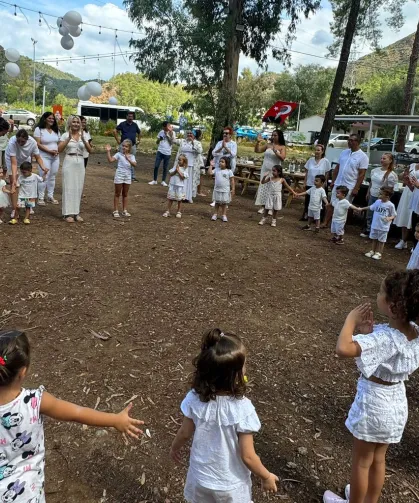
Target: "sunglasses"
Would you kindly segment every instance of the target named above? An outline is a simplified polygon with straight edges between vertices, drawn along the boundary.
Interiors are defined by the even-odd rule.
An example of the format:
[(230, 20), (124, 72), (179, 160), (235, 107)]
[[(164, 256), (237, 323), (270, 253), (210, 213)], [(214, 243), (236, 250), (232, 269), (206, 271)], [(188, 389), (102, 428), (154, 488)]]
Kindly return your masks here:
[(228, 136), (231, 134), (229, 133), (225, 133), (227, 132), (223, 133), (223, 136)]

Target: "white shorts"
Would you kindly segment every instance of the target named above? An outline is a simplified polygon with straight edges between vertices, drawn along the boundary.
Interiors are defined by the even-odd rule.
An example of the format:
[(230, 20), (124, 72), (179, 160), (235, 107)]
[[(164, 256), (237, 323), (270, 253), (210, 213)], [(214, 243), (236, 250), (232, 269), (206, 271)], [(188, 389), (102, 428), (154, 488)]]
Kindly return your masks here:
[(309, 208), (308, 209), (308, 216), (309, 218), (313, 218), (315, 220), (320, 220), (321, 210), (313, 210)]
[(382, 243), (386, 243), (387, 239), (388, 231), (385, 231), (371, 228), (369, 238), (373, 240), (377, 240)]
[(392, 385), (387, 385), (377, 384), (362, 377), (358, 380), (357, 393), (348, 415), (345, 425), (355, 438), (369, 442), (388, 444), (393, 443), (399, 443), (402, 437), (408, 416), (408, 407), (404, 383), (402, 382)]
[(251, 484), (244, 483), (233, 490), (227, 491), (221, 491), (205, 488), (197, 484), (192, 484), (187, 480), (184, 492), (185, 499), (189, 503), (252, 503), (251, 488)]
[[(331, 203), (333, 208), (338, 201), (338, 200), (336, 197), (336, 190), (337, 186), (335, 185), (334, 184), (331, 195)], [(354, 197), (351, 197), (353, 189), (349, 189), (349, 191), (346, 197), (347, 200), (351, 202), (352, 202), (353, 198)]]
[(115, 184), (131, 184), (132, 182), (132, 177), (131, 172), (119, 170), (117, 170), (115, 174), (114, 181)]
[(331, 228), (331, 232), (332, 234), (336, 234), (338, 236), (344, 236), (345, 222), (343, 222), (332, 220)]

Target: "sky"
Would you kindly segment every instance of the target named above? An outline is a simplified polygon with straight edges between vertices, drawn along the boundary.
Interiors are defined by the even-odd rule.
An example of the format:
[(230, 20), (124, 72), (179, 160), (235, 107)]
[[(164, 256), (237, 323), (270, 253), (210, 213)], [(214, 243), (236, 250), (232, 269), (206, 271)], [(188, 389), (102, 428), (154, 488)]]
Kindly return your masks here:
[[(67, 3), (66, 10), (59, 6), (59, 2), (49, 2), (45, 0), (37, 0), (35, 9), (45, 13), (45, 18), (51, 28), (51, 33), (43, 18), (40, 27), (38, 13), (22, 10), (27, 18), (18, 10), (14, 16), (14, 8), (0, 3), (0, 11), (2, 18), (2, 32), (0, 38), (0, 44), (6, 48), (15, 48), (23, 55), (33, 58), (33, 46), (31, 38), (36, 40), (36, 60), (54, 60), (53, 66), (70, 73), (84, 80), (88, 80), (100, 78), (106, 80), (114, 75), (114, 61), (110, 58), (69, 61), (59, 61), (57, 67), (56, 58), (78, 58), (88, 55), (113, 54), (115, 45), (115, 30), (139, 31), (130, 20), (121, 0), (109, 2), (101, 0), (92, 0), (88, 2), (81, 0), (73, 0)], [(292, 65), (315, 63), (325, 66), (337, 66), (335, 61), (314, 56), (327, 56), (327, 47), (332, 40), (328, 27), (332, 19), (331, 6), (327, 0), (323, 0), (321, 9), (309, 19), (302, 19), (297, 28), (297, 37), (292, 46)], [(81, 36), (74, 39), (75, 43), (73, 49), (66, 51), (60, 45), (61, 37), (58, 33), (56, 19), (46, 15), (61, 16), (68, 10), (77, 10), (82, 16), (84, 22), (104, 26), (110, 26), (111, 30), (102, 28), (100, 35), (98, 28), (84, 25)], [(386, 46), (414, 32), (419, 18), (419, 4), (409, 0), (404, 7), (406, 22), (401, 31), (395, 32), (386, 27), (381, 45)], [(128, 57), (123, 58), (120, 56), (115, 58), (115, 73), (134, 72), (135, 67)], [(118, 32), (118, 42), (122, 52), (130, 51), (129, 44), (131, 33)], [(240, 62), (240, 70), (247, 67), (254, 71), (258, 69), (257, 62), (242, 56)], [(268, 58), (268, 70), (278, 72), (283, 69), (283, 65), (272, 58)], [(359, 57), (370, 52), (370, 47), (358, 44), (354, 56)], [(34, 2), (30, 0), (13, 0), (18, 6), (34, 9)], [(272, 44), (281, 47), (283, 37), (278, 37)], [(384, 21), (386, 17), (385, 12), (380, 12), (379, 17)], [(118, 45), (115, 50), (119, 52)]]

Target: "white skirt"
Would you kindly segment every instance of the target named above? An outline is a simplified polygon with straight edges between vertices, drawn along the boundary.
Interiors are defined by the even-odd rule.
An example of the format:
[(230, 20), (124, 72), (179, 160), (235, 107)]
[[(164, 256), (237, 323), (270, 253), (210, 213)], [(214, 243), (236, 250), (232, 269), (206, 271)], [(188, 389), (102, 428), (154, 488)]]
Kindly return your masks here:
[(188, 473), (184, 490), (184, 494), (185, 498), (188, 503), (252, 503), (252, 490), (251, 481), (244, 482), (238, 487), (228, 491), (208, 489), (202, 486), (194, 480), (192, 478)]
[(413, 193), (407, 186), (403, 190), (397, 209), (397, 215), (393, 223), (398, 227), (407, 227), (409, 230), (411, 227), (412, 211), (410, 208), (411, 201)]
[(408, 407), (404, 383), (402, 382), (392, 385), (381, 385), (360, 377), (357, 387), (357, 393), (348, 415), (345, 425), (355, 438), (368, 442), (387, 444), (394, 443), (399, 443), (402, 437), (408, 416)]
[(407, 266), (407, 269), (419, 269), (419, 243), (417, 243), (414, 250), (411, 255), (410, 259)]
[(268, 194), (265, 205), (265, 209), (272, 210), (281, 210), (282, 208), (282, 192), (280, 193), (273, 193), (275, 194), (268, 193)]
[(84, 160), (82, 156), (72, 156), (66, 155), (64, 161), (62, 168), (62, 213), (64, 216), (73, 215), (79, 215), (80, 211), (80, 207), (83, 190), (85, 175)]
[(182, 201), (186, 199), (185, 187), (176, 185), (170, 185), (169, 183), (169, 188), (167, 198), (170, 200), (178, 201)]
[(10, 204), (10, 202), (9, 195), (1, 190), (0, 191), (0, 208), (5, 208), (9, 206)]
[(213, 201), (217, 204), (222, 204), (220, 205), (229, 204), (231, 201), (231, 195), (230, 191), (228, 192), (222, 192), (215, 189), (214, 188), (213, 195)]

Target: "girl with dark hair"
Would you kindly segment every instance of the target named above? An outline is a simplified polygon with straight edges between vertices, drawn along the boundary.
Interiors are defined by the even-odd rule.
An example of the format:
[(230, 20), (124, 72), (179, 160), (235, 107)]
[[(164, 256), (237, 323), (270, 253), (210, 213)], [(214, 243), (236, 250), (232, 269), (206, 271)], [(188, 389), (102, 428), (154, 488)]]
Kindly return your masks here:
[[(60, 204), (54, 197), (56, 178), (59, 168), (58, 142), (60, 141), (60, 135), (57, 122), (55, 116), (52, 112), (45, 112), (41, 117), (37, 126), (34, 132), (34, 137), (38, 145), (40, 151), (40, 155), (43, 160), (44, 164), (49, 170), (46, 179), (46, 183), (39, 186), (38, 199), (38, 205), (45, 206), (45, 189), (47, 189), (47, 201), (53, 204)], [(45, 173), (41, 167), (39, 167), (39, 175), (43, 178)]]
[[(87, 121), (86, 117), (80, 115), (80, 119), (82, 127), (83, 136), (86, 142), (93, 148), (92, 145), (92, 139), (87, 127)], [(87, 168), (87, 166), (90, 154), (91, 153), (86, 150), (85, 150), (83, 155), (84, 159), (84, 167)]]
[(191, 390), (181, 404), (181, 409), (184, 416), (183, 422), (172, 444), (170, 455), (175, 462), (181, 463), (181, 448), (193, 437), (189, 467), (184, 492), (185, 499), (190, 503), (228, 502), (233, 503), (249, 503), (252, 499), (251, 473), (260, 478), (264, 492), (276, 492), (278, 477), (268, 471), (261, 462), (254, 449), (253, 436), (260, 428), (260, 421), (250, 400), (245, 397), (247, 380), (245, 376), (246, 350), (240, 338), (232, 333), (223, 333), (219, 328), (205, 331), (202, 341), (200, 354), (194, 359), (195, 371)]
[(47, 392), (43, 386), (33, 389), (24, 389), (23, 384), (28, 373), (30, 362), (30, 344), (25, 333), (14, 330), (0, 332), (0, 397), (1, 417), (0, 428), (2, 441), (0, 486), (1, 502), (14, 501), (17, 496), (23, 495), (18, 501), (45, 503), (44, 477), (45, 455), (43, 419), (47, 416), (61, 422), (65, 421), (101, 427), (112, 427), (123, 433), (137, 439), (142, 432), (138, 427), (144, 422), (129, 417), (132, 404), (118, 414), (106, 413), (83, 407), (56, 398)]
[[(223, 222), (227, 222), (227, 209), (232, 197), (235, 193), (235, 181), (233, 172), (231, 169), (231, 158), (227, 157), (222, 157), (219, 161), (219, 167), (215, 167), (214, 171), (215, 177), (215, 181), (213, 193), (213, 200), (215, 207), (215, 212), (210, 220), (217, 220), (219, 211), (221, 208), (221, 217)], [(213, 171), (211, 165), (208, 174), (212, 177)]]
[(340, 333), (336, 348), (337, 355), (342, 358), (355, 358), (356, 364), (361, 374), (357, 387), (357, 394), (350, 410), (345, 424), (354, 437), (353, 446), (351, 482), (345, 489), (345, 500), (328, 490), (324, 495), (324, 503), (366, 502), (375, 503), (379, 501), (385, 478), (385, 459), (389, 444), (400, 443), (408, 417), (408, 406), (404, 382), (419, 366), (419, 270), (390, 273), (383, 281), (377, 297), (377, 306), (380, 314), (388, 319), (388, 323), (373, 325), (373, 314), (370, 304), (362, 304), (350, 312)]
[[(270, 141), (267, 143), (261, 146), (262, 137), (259, 133), (255, 147), (255, 153), (264, 153), (264, 158), (261, 170), (260, 177), (261, 181), (266, 175), (272, 175), (272, 167), (279, 164), (285, 160), (286, 156), (285, 138), (281, 130), (273, 130)], [(267, 199), (269, 190), (268, 185), (260, 184), (256, 196), (256, 206), (261, 206), (259, 213), (263, 213)]]
[(267, 184), (267, 196), (263, 216), (258, 225), (265, 225), (269, 213), (271, 212), (272, 216), (271, 226), (276, 228), (277, 222), (277, 214), (282, 208), (282, 192), (283, 184), (294, 196), (298, 195), (294, 191), (288, 184), (283, 176), (283, 171), (281, 165), (276, 165), (272, 167), (271, 174), (267, 174), (262, 178), (261, 183), (263, 185)]

